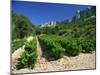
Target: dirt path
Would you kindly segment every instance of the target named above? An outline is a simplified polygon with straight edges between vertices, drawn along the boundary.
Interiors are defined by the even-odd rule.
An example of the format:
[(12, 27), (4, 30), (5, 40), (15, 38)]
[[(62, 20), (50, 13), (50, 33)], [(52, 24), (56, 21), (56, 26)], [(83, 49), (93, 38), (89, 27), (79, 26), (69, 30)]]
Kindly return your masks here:
[(32, 70), (30, 70), (26, 68), (18, 70), (14, 72), (15, 74), (18, 73), (28, 73), (41, 72), (56, 71), (62, 71), (67, 70), (65, 71), (70, 70), (74, 70), (89, 69), (95, 69), (95, 53), (91, 54), (82, 54), (82, 53), (78, 56), (74, 57), (70, 57), (64, 56), (64, 57), (60, 59), (55, 61), (51, 61), (49, 62), (44, 59), (46, 58), (42, 58), (40, 59), (40, 63), (39, 63), (35, 66), (37, 67)]
[(65, 56), (62, 58), (55, 61), (47, 61), (45, 57), (42, 57), (42, 52), (43, 54), (42, 49), (38, 40), (38, 38), (36, 38), (37, 40), (37, 47), (38, 53), (39, 57), (38, 55), (38, 60), (36, 66), (33, 70), (30, 70), (26, 68), (15, 71), (15, 73), (27, 73), (40, 72), (55, 71), (71, 70), (75, 70), (86, 69), (95, 69), (95, 62), (96, 64), (95, 60), (96, 62), (95, 57), (95, 53), (91, 54), (85, 53), (87, 54), (82, 53), (78, 56), (72, 57)]
[(19, 48), (16, 50), (15, 51), (12, 55), (12, 70), (16, 70), (16, 66), (18, 62), (18, 58), (20, 58), (20, 56), (24, 51), (25, 45), (23, 45), (23, 46)]
[(36, 36), (37, 44), (37, 48), (38, 54), (38, 58), (36, 66), (37, 67), (33, 70), (35, 71), (39, 71), (40, 69), (43, 70), (46, 65), (46, 59), (42, 56), (43, 52), (41, 46), (37, 37)]
[(42, 56), (42, 51), (41, 46), (39, 42), (37, 36), (36, 38), (37, 44), (37, 48), (38, 56), (38, 60), (40, 60)]

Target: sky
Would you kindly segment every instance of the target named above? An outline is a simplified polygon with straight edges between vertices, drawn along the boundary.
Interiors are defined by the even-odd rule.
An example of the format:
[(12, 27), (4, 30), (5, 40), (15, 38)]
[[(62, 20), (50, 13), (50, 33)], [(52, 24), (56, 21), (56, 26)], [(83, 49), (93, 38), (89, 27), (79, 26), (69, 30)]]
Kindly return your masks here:
[(52, 21), (60, 21), (58, 22), (62, 21), (67, 20), (65, 19), (71, 20), (72, 18), (75, 14), (77, 10), (84, 10), (88, 7), (90, 6), (82, 5), (77, 5), (65, 4), (51, 3), (36, 2), (32, 2), (20, 1), (12, 1), (12, 10), (17, 13), (20, 14), (22, 14), (28, 18), (33, 24), (38, 25), (44, 24), (44, 23)]

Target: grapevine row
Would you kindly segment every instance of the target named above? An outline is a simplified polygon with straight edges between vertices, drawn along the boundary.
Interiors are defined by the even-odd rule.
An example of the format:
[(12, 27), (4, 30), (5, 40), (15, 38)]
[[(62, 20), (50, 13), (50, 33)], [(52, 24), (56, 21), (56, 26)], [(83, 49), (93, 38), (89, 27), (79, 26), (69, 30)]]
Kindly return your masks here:
[(40, 43), (41, 41), (44, 46), (45, 46), (45, 50), (48, 50), (48, 52), (51, 56), (51, 58), (57, 59), (63, 57), (65, 55), (72, 56), (76, 56), (80, 54), (80, 52), (90, 53), (94, 51), (96, 47), (96, 45), (95, 41), (96, 43), (95, 39), (85, 38), (80, 37), (80, 38), (65, 37), (61, 36), (53, 35), (44, 35), (39, 37)]
[(38, 57), (37, 52), (37, 50), (36, 43), (37, 45), (35, 37), (32, 41), (25, 43), (25, 51), (22, 53), (20, 61), (18, 64), (19, 64), (20, 68), (28, 68), (33, 69), (34, 68), (37, 61), (37, 55)]

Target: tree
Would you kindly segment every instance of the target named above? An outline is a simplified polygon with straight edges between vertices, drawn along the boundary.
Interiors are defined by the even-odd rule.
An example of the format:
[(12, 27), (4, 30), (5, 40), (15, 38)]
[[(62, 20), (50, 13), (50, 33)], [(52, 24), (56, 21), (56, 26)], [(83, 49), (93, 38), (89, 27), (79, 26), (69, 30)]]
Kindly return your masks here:
[(15, 13), (16, 12), (12, 11), (12, 37), (14, 41), (14, 39), (23, 38), (31, 35), (35, 35), (35, 26), (31, 23), (29, 19), (23, 15)]

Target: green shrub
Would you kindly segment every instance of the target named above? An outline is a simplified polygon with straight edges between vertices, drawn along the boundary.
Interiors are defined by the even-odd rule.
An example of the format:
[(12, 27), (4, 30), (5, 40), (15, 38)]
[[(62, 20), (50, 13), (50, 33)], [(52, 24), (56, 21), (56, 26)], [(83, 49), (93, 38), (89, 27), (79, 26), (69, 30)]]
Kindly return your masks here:
[(25, 50), (21, 56), (20, 62), (19, 63), (23, 68), (27, 68), (32, 69), (34, 68), (37, 60), (37, 55), (38, 57), (36, 47), (36, 38), (35, 40), (33, 39), (30, 43), (26, 43), (25, 46)]
[(59, 45), (55, 45), (57, 46), (51, 49), (52, 57), (55, 57), (53, 58), (58, 59), (64, 56), (65, 52), (65, 51), (66, 50)]
[(77, 43), (77, 39), (73, 38), (75, 39), (72, 38), (68, 39), (70, 38), (66, 38), (60, 41), (63, 48), (65, 48), (66, 52), (67, 55), (70, 56), (74, 56), (79, 55), (81, 50), (81, 45), (80, 47)]
[(80, 54), (81, 47), (80, 47), (76, 45), (71, 44), (71, 46), (70, 44), (66, 50), (66, 54), (70, 55), (71, 56), (76, 56)]
[(52, 35), (51, 36), (47, 35), (45, 36), (43, 36), (39, 38), (41, 42), (42, 42), (45, 47), (45, 50), (48, 50), (48, 52), (51, 58), (56, 59), (58, 59), (64, 56), (65, 50), (65, 49), (61, 47), (60, 43), (58, 43), (58, 37), (56, 35), (56, 37)]
[(91, 53), (96, 50), (96, 41), (94, 37), (94, 39), (88, 38), (79, 38), (79, 43), (82, 47), (82, 51), (81, 52), (87, 53)]
[(26, 43), (27, 43), (27, 40), (25, 39), (20, 39), (16, 41), (13, 41), (12, 44), (12, 53), (17, 49), (21, 47)]

